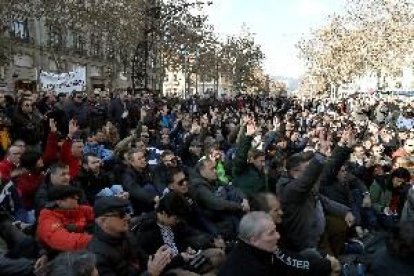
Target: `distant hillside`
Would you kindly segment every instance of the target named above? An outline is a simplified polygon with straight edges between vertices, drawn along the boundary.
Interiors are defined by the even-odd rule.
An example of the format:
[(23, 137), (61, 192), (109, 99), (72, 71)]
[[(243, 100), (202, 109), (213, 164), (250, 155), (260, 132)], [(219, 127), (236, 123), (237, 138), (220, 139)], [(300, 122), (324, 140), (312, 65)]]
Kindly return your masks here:
[(287, 77), (281, 76), (271, 76), (271, 79), (277, 81), (283, 82), (286, 83), (289, 91), (296, 90), (298, 87), (300, 82), (299, 79)]

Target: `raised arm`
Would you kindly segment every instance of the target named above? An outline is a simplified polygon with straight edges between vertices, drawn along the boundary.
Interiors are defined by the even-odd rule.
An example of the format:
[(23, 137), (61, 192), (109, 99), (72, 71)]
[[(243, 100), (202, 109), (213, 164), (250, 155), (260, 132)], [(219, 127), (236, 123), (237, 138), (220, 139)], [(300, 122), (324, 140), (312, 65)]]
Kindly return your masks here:
[(257, 129), (255, 123), (251, 122), (247, 124), (246, 129), (246, 133), (244, 137), (240, 140), (236, 153), (236, 155), (233, 161), (233, 175), (240, 175), (246, 169), (248, 160), (248, 153), (251, 147), (251, 143), (253, 139), (253, 135), (255, 134)]

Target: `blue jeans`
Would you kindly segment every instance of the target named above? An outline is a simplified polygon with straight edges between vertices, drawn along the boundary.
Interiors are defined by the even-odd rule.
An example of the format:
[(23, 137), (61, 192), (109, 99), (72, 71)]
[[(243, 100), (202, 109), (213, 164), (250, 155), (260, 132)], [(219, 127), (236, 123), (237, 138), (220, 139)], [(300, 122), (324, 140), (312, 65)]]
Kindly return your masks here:
[(17, 210), (15, 214), (16, 220), (18, 220), (28, 224), (34, 224), (36, 221), (35, 214), (34, 210), (30, 210), (28, 211), (22, 208), (21, 208)]

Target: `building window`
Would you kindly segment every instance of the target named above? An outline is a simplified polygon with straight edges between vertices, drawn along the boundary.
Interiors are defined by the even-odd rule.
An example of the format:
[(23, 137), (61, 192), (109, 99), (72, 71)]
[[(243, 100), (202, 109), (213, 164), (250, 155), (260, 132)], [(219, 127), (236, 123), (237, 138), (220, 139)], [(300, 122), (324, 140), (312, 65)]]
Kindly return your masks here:
[(93, 56), (99, 56), (101, 53), (101, 47), (100, 43), (99, 34), (95, 33), (92, 33), (91, 36), (91, 43), (90, 54)]
[(169, 81), (169, 77), (167, 74), (164, 78), (164, 82), (168, 82)]
[(116, 57), (114, 45), (113, 47), (112, 44), (109, 44), (106, 48), (106, 50), (105, 55), (107, 59), (114, 59)]
[(9, 31), (11, 37), (14, 38), (21, 40), (23, 42), (29, 42), (30, 40), (28, 24), (28, 19), (24, 19), (26, 20), (15, 20), (11, 21)]
[(174, 81), (178, 81), (178, 77), (177, 74), (174, 74)]
[(49, 33), (48, 46), (51, 47), (56, 48), (60, 48), (64, 46), (63, 37), (62, 33), (61, 32), (57, 27), (49, 26)]
[(81, 55), (83, 55), (85, 52), (85, 46), (86, 44), (84, 38), (80, 35), (75, 35), (74, 38), (74, 43), (75, 53)]

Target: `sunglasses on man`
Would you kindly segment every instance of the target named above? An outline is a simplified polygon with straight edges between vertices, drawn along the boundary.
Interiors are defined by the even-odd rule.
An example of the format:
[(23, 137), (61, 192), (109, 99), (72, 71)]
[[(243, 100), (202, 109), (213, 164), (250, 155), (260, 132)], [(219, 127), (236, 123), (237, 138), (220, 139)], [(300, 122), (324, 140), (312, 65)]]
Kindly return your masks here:
[(121, 210), (109, 213), (104, 215), (103, 217), (114, 217), (122, 219), (124, 219), (128, 216), (131, 216), (132, 212), (128, 209), (125, 209)]

